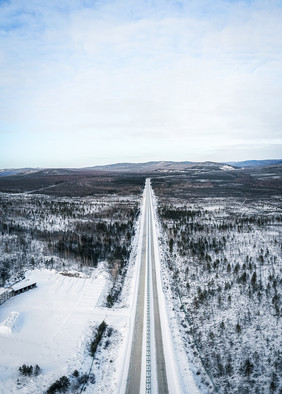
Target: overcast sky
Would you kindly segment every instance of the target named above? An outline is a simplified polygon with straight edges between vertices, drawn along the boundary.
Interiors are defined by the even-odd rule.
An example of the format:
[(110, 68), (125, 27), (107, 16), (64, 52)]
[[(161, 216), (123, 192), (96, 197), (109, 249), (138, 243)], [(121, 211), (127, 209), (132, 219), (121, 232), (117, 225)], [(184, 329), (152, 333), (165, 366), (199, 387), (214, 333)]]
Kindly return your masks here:
[(252, 159), (282, 158), (282, 1), (182, 0), (47, 0), (14, 0), (0, 1), (0, 168), (17, 167), (76, 167), (119, 162), (141, 162), (154, 160), (229, 161)]

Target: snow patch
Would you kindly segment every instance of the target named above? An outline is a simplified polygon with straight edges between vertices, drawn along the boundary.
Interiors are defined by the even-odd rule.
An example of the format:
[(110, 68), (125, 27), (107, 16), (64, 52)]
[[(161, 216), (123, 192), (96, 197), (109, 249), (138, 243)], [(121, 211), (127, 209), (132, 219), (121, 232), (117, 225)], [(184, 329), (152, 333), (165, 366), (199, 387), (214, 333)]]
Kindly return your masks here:
[(10, 312), (7, 318), (1, 323), (0, 324), (0, 335), (9, 336), (14, 332), (17, 327), (17, 323), (19, 315), (19, 312), (11, 311), (13, 312)]
[(231, 166), (227, 165), (223, 165), (223, 166), (219, 168), (222, 170), (227, 171), (232, 170), (236, 170)]

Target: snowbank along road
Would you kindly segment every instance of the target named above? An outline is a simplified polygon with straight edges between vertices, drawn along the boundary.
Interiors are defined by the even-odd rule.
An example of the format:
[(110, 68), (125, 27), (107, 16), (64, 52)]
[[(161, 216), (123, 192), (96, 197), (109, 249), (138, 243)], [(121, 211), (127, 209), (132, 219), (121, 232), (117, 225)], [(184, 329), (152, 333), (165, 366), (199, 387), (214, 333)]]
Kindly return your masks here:
[(144, 217), (143, 224), (143, 228), (140, 235), (142, 238), (142, 250), (140, 259), (139, 280), (137, 297), (136, 301), (135, 318), (132, 345), (128, 373), (126, 391), (127, 394), (146, 393), (176, 393), (180, 392), (176, 368), (173, 358), (172, 344), (169, 330), (169, 326), (166, 311), (164, 295), (162, 289), (160, 274), (160, 264), (159, 260), (155, 221), (153, 212), (152, 195), (150, 180), (147, 180), (146, 183), (144, 196), (145, 200), (143, 213)]

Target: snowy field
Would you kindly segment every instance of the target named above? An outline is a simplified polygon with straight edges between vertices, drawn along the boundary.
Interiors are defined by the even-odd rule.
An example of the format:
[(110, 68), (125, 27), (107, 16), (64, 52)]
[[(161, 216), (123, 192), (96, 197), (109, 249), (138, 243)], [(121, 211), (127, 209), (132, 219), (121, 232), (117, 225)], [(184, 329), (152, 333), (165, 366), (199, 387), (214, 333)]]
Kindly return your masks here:
[[(64, 375), (69, 376), (76, 370), (83, 374), (88, 372), (91, 359), (87, 354), (87, 343), (91, 334), (91, 328), (105, 320), (110, 325), (114, 325), (116, 329), (120, 329), (119, 337), (127, 323), (127, 314), (125, 308), (121, 314), (98, 306), (107, 288), (108, 280), (102, 266), (94, 270), (91, 278), (84, 275), (77, 277), (65, 276), (53, 270), (39, 270), (29, 271), (26, 276), (30, 280), (37, 282), (37, 287), (10, 299), (0, 307), (0, 392), (4, 394), (17, 392), (24, 393), (42, 393), (57, 379)], [(37, 377), (28, 378), (20, 376), (18, 368), (24, 364), (29, 365), (39, 365), (42, 371)], [(111, 392), (104, 387), (99, 388), (99, 375), (96, 379), (97, 391)], [(115, 349), (115, 354), (110, 354), (113, 358), (119, 349)], [(88, 392), (92, 392), (91, 385)], [(112, 381), (114, 387), (116, 382)]]

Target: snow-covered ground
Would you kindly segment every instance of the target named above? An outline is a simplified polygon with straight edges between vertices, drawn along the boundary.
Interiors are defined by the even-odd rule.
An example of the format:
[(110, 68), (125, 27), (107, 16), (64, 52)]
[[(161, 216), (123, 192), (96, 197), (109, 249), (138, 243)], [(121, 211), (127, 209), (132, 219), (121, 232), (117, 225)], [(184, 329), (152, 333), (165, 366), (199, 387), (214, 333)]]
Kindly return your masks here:
[[(80, 369), (85, 349), (85, 338), (89, 333), (89, 327), (96, 322), (100, 323), (107, 315), (107, 311), (98, 307), (100, 298), (107, 285), (107, 277), (102, 270), (93, 273), (93, 277), (85, 277), (65, 276), (57, 272), (43, 269), (26, 272), (26, 277), (37, 283), (37, 287), (10, 299), (0, 307), (0, 392), (4, 394), (16, 392), (21, 387), (20, 393), (39, 393), (51, 383), (62, 375), (67, 375), (76, 369)], [(17, 380), (19, 376), (18, 368), (24, 364), (29, 365), (39, 365), (43, 372), (39, 376), (30, 380), (25, 387), (26, 379), (20, 379), (24, 383), (17, 385)]]
[[(141, 250), (140, 236), (143, 220), (144, 198), (140, 216), (136, 226), (135, 236), (133, 240), (131, 256), (121, 296), (118, 302), (110, 309), (103, 306), (111, 285), (110, 277), (105, 263), (99, 263), (98, 267), (88, 271), (89, 275), (76, 271), (59, 272), (54, 270), (40, 269), (30, 270), (25, 273), (26, 280), (37, 283), (37, 287), (29, 291), (11, 298), (0, 306), (0, 394), (13, 393), (44, 393), (52, 383), (62, 376), (68, 376), (73, 384), (68, 392), (75, 392), (73, 372), (77, 370), (80, 376), (90, 373), (94, 377), (85, 388), (85, 393), (124, 393), (133, 331), (133, 324), (135, 313), (137, 288)], [(205, 376), (207, 386), (202, 385), (202, 380), (197, 375), (199, 369), (197, 364), (193, 364), (193, 352), (187, 342), (183, 343), (181, 321), (175, 311), (177, 304), (170, 289), (169, 276), (165, 271), (166, 265), (162, 263), (163, 254), (157, 257), (157, 268), (162, 271), (162, 277), (158, 274), (157, 278), (159, 290), (163, 289), (164, 293), (161, 293), (161, 311), (168, 313), (168, 319), (164, 323), (165, 313), (162, 317), (162, 325), (166, 326), (166, 336), (171, 336), (170, 348), (166, 350), (166, 357), (174, 361), (170, 369), (170, 379), (177, 375), (179, 380), (179, 392), (188, 393), (196, 393), (198, 384), (202, 393), (208, 392), (209, 382)], [(113, 331), (104, 338), (93, 361), (89, 353), (89, 345), (98, 326), (104, 320)], [(41, 371), (37, 376), (25, 377), (20, 374), (18, 368), (23, 365), (39, 365)], [(158, 230), (154, 235), (154, 248), (158, 250), (157, 240)]]
[[(231, 197), (227, 199), (219, 198), (206, 198), (193, 201), (178, 200), (160, 199), (159, 205), (162, 222), (159, 222), (162, 261), (166, 262), (162, 268), (164, 286), (173, 289), (172, 299), (180, 322), (176, 331), (185, 339), (187, 354), (194, 366), (200, 357), (207, 372), (220, 392), (245, 393), (279, 393), (282, 385), (281, 374), (281, 301), (281, 200), (274, 198), (270, 201), (263, 199), (244, 200)], [(203, 376), (203, 369), (199, 366), (198, 374)]]
[[(82, 272), (67, 270), (60, 272), (43, 268), (26, 271), (23, 283), (37, 282), (37, 287), (26, 292), (11, 298), (0, 306), (0, 394), (15, 393), (41, 393), (46, 392), (49, 386), (62, 376), (68, 376), (73, 384), (68, 392), (78, 392), (74, 388), (77, 381), (72, 375), (76, 369), (81, 377), (86, 374), (94, 376), (85, 388), (85, 393), (119, 393), (126, 371), (124, 363), (132, 336), (129, 331), (132, 312), (134, 295), (137, 279), (136, 262), (142, 214), (135, 225), (135, 236), (132, 243), (132, 248), (125, 283), (118, 303), (111, 309), (104, 307), (106, 298), (112, 285), (112, 279), (106, 262), (100, 262), (96, 268), (85, 268)], [(95, 335), (95, 330), (104, 319), (110, 329), (98, 349), (93, 363), (89, 351), (89, 346)], [(26, 377), (20, 374), (19, 369), (23, 364), (35, 366), (39, 366), (41, 370), (37, 376)], [(96, 202), (102, 210), (107, 206), (107, 201)], [(86, 203), (84, 211), (93, 214), (93, 209)], [(118, 204), (124, 203), (128, 205), (128, 199), (118, 199)], [(42, 250), (37, 248), (39, 256), (43, 256)], [(95, 204), (90, 201), (96, 213)], [(112, 198), (109, 203), (113, 204)]]

